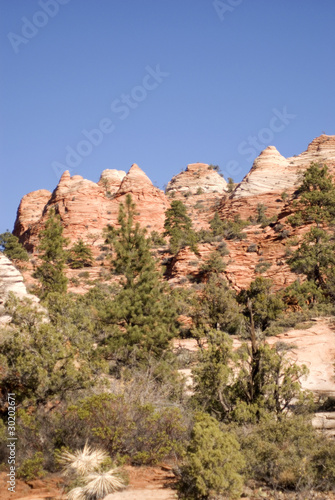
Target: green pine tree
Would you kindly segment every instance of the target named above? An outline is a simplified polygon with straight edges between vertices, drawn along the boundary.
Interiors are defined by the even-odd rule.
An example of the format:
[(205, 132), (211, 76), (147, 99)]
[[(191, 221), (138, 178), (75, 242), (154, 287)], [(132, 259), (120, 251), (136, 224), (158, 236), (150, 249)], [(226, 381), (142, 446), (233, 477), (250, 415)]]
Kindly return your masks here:
[(326, 165), (321, 165), (317, 163), (311, 163), (310, 167), (307, 169), (303, 175), (302, 183), (298, 189), (299, 198), (297, 204), (298, 212), (287, 220), (293, 225), (301, 225), (301, 223), (315, 223), (318, 225), (327, 223), (335, 219), (335, 183)]
[(0, 250), (11, 260), (17, 260), (28, 261), (29, 259), (28, 253), (19, 241), (17, 237), (8, 231), (4, 233), (0, 234)]
[(296, 213), (288, 219), (292, 225), (313, 224), (311, 228), (305, 235), (299, 247), (293, 254), (288, 261), (293, 271), (306, 275), (308, 281), (312, 283), (322, 291), (324, 299), (333, 301), (335, 297), (335, 273), (334, 269), (335, 261), (334, 255), (335, 247), (335, 240), (332, 227), (335, 219), (335, 184), (326, 165), (322, 166), (313, 162), (303, 175), (302, 183), (298, 189), (299, 197), (297, 204), (298, 209)]
[(39, 256), (42, 262), (33, 275), (40, 280), (42, 286), (41, 291), (41, 297), (45, 298), (48, 294), (53, 292), (66, 293), (67, 287), (67, 279), (64, 273), (65, 264), (67, 257), (67, 253), (64, 247), (68, 244), (69, 240), (63, 237), (63, 228), (59, 217), (55, 215), (54, 210), (51, 210), (47, 221), (45, 225), (45, 229), (39, 234), (40, 243), (38, 247)]
[(92, 347), (94, 341), (92, 321), (87, 308), (82, 302), (80, 297), (74, 297), (58, 293), (50, 293), (44, 303), (44, 309), (37, 308), (28, 298), (23, 301), (11, 296), (6, 305), (6, 309), (11, 318), (10, 326), (6, 331), (1, 331), (0, 380), (0, 408), (4, 408), (1, 400), (7, 392), (15, 392), (18, 405), (23, 403), (32, 405), (37, 404), (44, 405), (53, 398), (64, 400), (67, 394), (76, 392), (92, 385), (97, 377), (101, 372), (103, 365)]
[(223, 234), (224, 226), (224, 224), (219, 215), (216, 211), (213, 218), (210, 222), (210, 226), (212, 230), (214, 236), (218, 236)]
[(162, 278), (156, 269), (156, 264), (150, 252), (150, 239), (146, 238), (144, 229), (140, 228), (139, 224), (134, 224), (135, 205), (128, 194), (125, 206), (121, 203), (118, 218), (119, 225), (117, 229), (109, 227), (106, 232), (106, 242), (112, 245), (115, 256), (112, 262), (114, 270), (123, 277), (122, 282), (123, 286), (120, 292), (116, 294), (106, 319), (113, 328), (108, 340), (110, 352), (118, 352), (118, 356), (127, 362), (132, 358), (139, 361), (149, 354), (159, 357), (169, 347), (169, 342), (176, 332), (176, 308), (168, 286), (162, 282)]
[(197, 252), (197, 238), (192, 226), (192, 221), (188, 216), (186, 206), (179, 200), (174, 200), (171, 204), (171, 208), (166, 211), (165, 217), (164, 230), (165, 228), (164, 236), (170, 236), (170, 249), (173, 254), (177, 253), (183, 246), (190, 246), (193, 252)]
[(82, 239), (79, 239), (76, 243), (71, 249), (69, 253), (69, 256), (68, 260), (69, 264), (72, 269), (77, 269), (85, 267), (89, 267), (93, 265), (93, 256), (92, 251), (89, 246), (84, 243)]

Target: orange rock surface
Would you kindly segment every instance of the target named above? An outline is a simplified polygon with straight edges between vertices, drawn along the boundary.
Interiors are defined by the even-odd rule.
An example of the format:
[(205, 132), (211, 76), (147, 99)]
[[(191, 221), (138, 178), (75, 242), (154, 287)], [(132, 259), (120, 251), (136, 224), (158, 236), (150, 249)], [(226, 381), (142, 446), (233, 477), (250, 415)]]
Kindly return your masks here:
[(133, 165), (127, 175), (124, 171), (106, 170), (101, 174), (99, 182), (95, 183), (78, 175), (70, 176), (68, 171), (64, 172), (56, 188), (53, 193), (43, 190), (33, 192), (23, 197), (19, 207), (14, 232), (29, 251), (34, 251), (38, 243), (38, 235), (43, 228), (49, 212), (52, 207), (59, 214), (64, 228), (64, 236), (69, 238), (72, 242), (82, 238), (88, 243), (95, 234), (96, 244), (102, 243), (102, 230), (109, 224), (116, 225), (120, 202), (124, 202), (127, 194), (131, 194), (136, 206), (138, 215), (136, 219), (142, 227), (152, 230), (162, 231), (165, 217), (165, 211), (169, 206), (169, 202), (164, 193), (153, 185), (150, 180), (137, 165)]

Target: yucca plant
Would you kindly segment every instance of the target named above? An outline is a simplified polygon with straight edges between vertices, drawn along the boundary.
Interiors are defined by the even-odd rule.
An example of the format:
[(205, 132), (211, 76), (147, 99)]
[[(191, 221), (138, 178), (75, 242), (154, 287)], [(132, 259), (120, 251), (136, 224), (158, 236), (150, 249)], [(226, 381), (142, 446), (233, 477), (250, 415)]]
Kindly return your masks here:
[(63, 467), (63, 473), (68, 476), (74, 476), (82, 486), (73, 488), (67, 495), (67, 500), (102, 500), (107, 495), (125, 487), (125, 482), (119, 475), (119, 469), (115, 468), (104, 472), (101, 470), (103, 465), (107, 465), (109, 457), (105, 450), (91, 448), (86, 442), (83, 450), (77, 450), (72, 453), (67, 450), (62, 451), (58, 456), (57, 460)]
[(85, 498), (82, 487), (78, 487), (73, 489), (67, 494), (67, 500), (85, 500)]
[(100, 467), (102, 463), (108, 459), (108, 454), (104, 450), (98, 449), (92, 449), (86, 442), (83, 450), (77, 450), (72, 453), (67, 450), (61, 452), (58, 457), (58, 461), (63, 467), (63, 474), (68, 475), (84, 476), (95, 471)]
[(126, 486), (123, 480), (119, 475), (119, 470), (116, 468), (110, 470), (106, 472), (89, 474), (85, 479), (88, 483), (82, 488), (85, 500), (99, 500), (104, 499), (106, 495), (122, 489)]

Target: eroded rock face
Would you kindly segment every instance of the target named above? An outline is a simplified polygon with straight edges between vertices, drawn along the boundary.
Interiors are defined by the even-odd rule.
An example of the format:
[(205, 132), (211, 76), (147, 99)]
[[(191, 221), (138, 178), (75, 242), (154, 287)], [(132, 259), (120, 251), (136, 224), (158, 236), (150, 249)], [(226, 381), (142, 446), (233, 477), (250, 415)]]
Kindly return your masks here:
[(243, 181), (239, 184), (234, 193), (234, 198), (238, 198), (252, 196), (260, 195), (273, 192), (280, 193), (287, 189), (293, 188), (297, 181), (297, 170), (295, 166), (291, 165), (288, 160), (280, 154), (274, 146), (269, 146), (257, 157), (249, 173), (244, 177)]
[(115, 169), (107, 169), (102, 172), (98, 184), (104, 187), (106, 191), (110, 193), (112, 195), (116, 193), (120, 187), (121, 183), (123, 179), (126, 175), (126, 172), (122, 171), (119, 171)]
[(297, 156), (286, 158), (281, 155), (274, 146), (269, 146), (256, 158), (250, 171), (236, 188), (231, 195), (224, 197), (221, 203), (220, 213), (223, 218), (230, 217), (239, 213), (242, 219), (255, 215), (257, 204), (262, 203), (267, 206), (269, 216), (279, 213), (282, 208), (282, 202), (281, 195), (284, 193), (291, 195), (300, 183), (301, 176), (312, 162), (327, 164), (331, 172), (335, 172), (335, 136), (321, 135), (310, 143), (306, 151)]
[(15, 223), (14, 230), (14, 234), (19, 235), (23, 235), (29, 230), (31, 226), (39, 221), (42, 216), (44, 209), (50, 198), (52, 193), (50, 191), (42, 189), (26, 194), (22, 199), (19, 206)]
[(137, 216), (134, 220), (150, 232), (154, 230), (161, 232), (163, 231), (165, 218), (165, 211), (171, 206), (163, 191), (153, 185), (151, 181), (143, 171), (134, 163), (127, 174), (122, 181), (119, 189), (115, 195), (115, 201), (119, 203), (125, 201), (127, 194), (131, 194), (133, 201), (136, 205)]
[(124, 203), (127, 194), (131, 194), (138, 214), (136, 219), (142, 227), (152, 230), (162, 231), (165, 217), (165, 210), (169, 207), (169, 203), (163, 192), (154, 186), (146, 175), (137, 165), (133, 165), (127, 175), (124, 171), (110, 170), (105, 170), (101, 175), (99, 182), (95, 183), (78, 175), (71, 176), (68, 171), (64, 172), (56, 188), (52, 194), (48, 191), (42, 190), (30, 193), (23, 198), (19, 207), (14, 229), (14, 233), (29, 251), (35, 251), (38, 244), (38, 235), (43, 228), (48, 217), (49, 210), (53, 208), (60, 217), (64, 228), (64, 235), (72, 242), (82, 238), (88, 243), (95, 241), (97, 245), (103, 242), (102, 231), (108, 224), (116, 225), (120, 203)]
[(194, 163), (187, 166), (186, 170), (174, 176), (168, 184), (166, 190), (167, 194), (182, 194), (187, 193), (195, 195), (199, 190), (203, 193), (214, 193), (212, 192), (223, 194), (227, 189), (227, 183), (223, 177), (215, 170), (210, 167), (210, 165), (202, 163)]
[(27, 291), (23, 281), (23, 277), (19, 271), (15, 267), (9, 259), (0, 251), (0, 305), (4, 303), (8, 294), (12, 292), (19, 296), (19, 297), (23, 297), (27, 295)]

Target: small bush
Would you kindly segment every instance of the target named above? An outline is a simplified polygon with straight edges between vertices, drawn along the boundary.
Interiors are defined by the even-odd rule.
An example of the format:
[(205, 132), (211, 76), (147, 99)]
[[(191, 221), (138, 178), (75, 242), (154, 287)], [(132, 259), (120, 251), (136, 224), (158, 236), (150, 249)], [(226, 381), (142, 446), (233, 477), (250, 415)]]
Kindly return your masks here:
[(284, 229), (279, 235), (281, 239), (285, 239), (289, 237), (290, 237), (291, 233), (291, 231), (286, 229)]
[(78, 275), (79, 279), (80, 278), (88, 279), (90, 277), (90, 273), (87, 271), (82, 271), (84, 272), (80, 272)]
[(229, 255), (230, 252), (229, 251), (226, 243), (224, 241), (220, 243), (217, 248), (217, 252), (223, 257), (224, 256)]
[(247, 249), (247, 252), (251, 253), (253, 252), (257, 252), (258, 250), (258, 245), (255, 243), (253, 243), (249, 245)]
[(186, 452), (186, 456), (183, 464), (180, 470), (180, 478), (178, 486), (182, 498), (189, 499), (202, 499), (210, 496), (223, 494), (228, 495), (231, 499), (240, 497), (243, 484), (243, 479), (241, 472), (244, 466), (244, 462), (243, 457), (239, 449), (239, 445), (233, 432), (228, 432), (220, 429), (219, 423), (212, 417), (206, 414), (201, 414), (197, 416), (195, 424), (192, 431), (191, 440)]
[(43, 468), (44, 458), (42, 452), (36, 452), (32, 458), (28, 458), (24, 460), (20, 467), (18, 468), (17, 475), (18, 478), (23, 479), (27, 481), (43, 477), (46, 473)]
[(150, 242), (152, 247), (158, 247), (166, 245), (167, 243), (165, 239), (161, 234), (156, 231), (152, 231), (150, 235)]
[(246, 460), (246, 474), (251, 478), (264, 482), (273, 488), (302, 490), (306, 488), (311, 489), (328, 490), (335, 487), (335, 443), (317, 433), (306, 419), (300, 416), (287, 417), (280, 421), (271, 420), (258, 425), (247, 431), (241, 430), (244, 435), (240, 436), (240, 444)]
[[(77, 429), (77, 437), (89, 436), (92, 443), (96, 446), (104, 447), (114, 459), (121, 456), (128, 457), (131, 463), (138, 465), (149, 464), (154, 464), (173, 454), (178, 454), (181, 450), (181, 444), (185, 437), (186, 430), (180, 410), (175, 407), (160, 408), (148, 403), (141, 403), (134, 401), (126, 400), (124, 395), (106, 394), (92, 396), (80, 401), (69, 409), (67, 420), (67, 428)], [(70, 447), (72, 439), (71, 433), (64, 436), (64, 444)]]
[(272, 264), (270, 262), (263, 260), (265, 259), (260, 259), (258, 263), (255, 267), (255, 273), (260, 274), (264, 273), (265, 272), (270, 268)]

